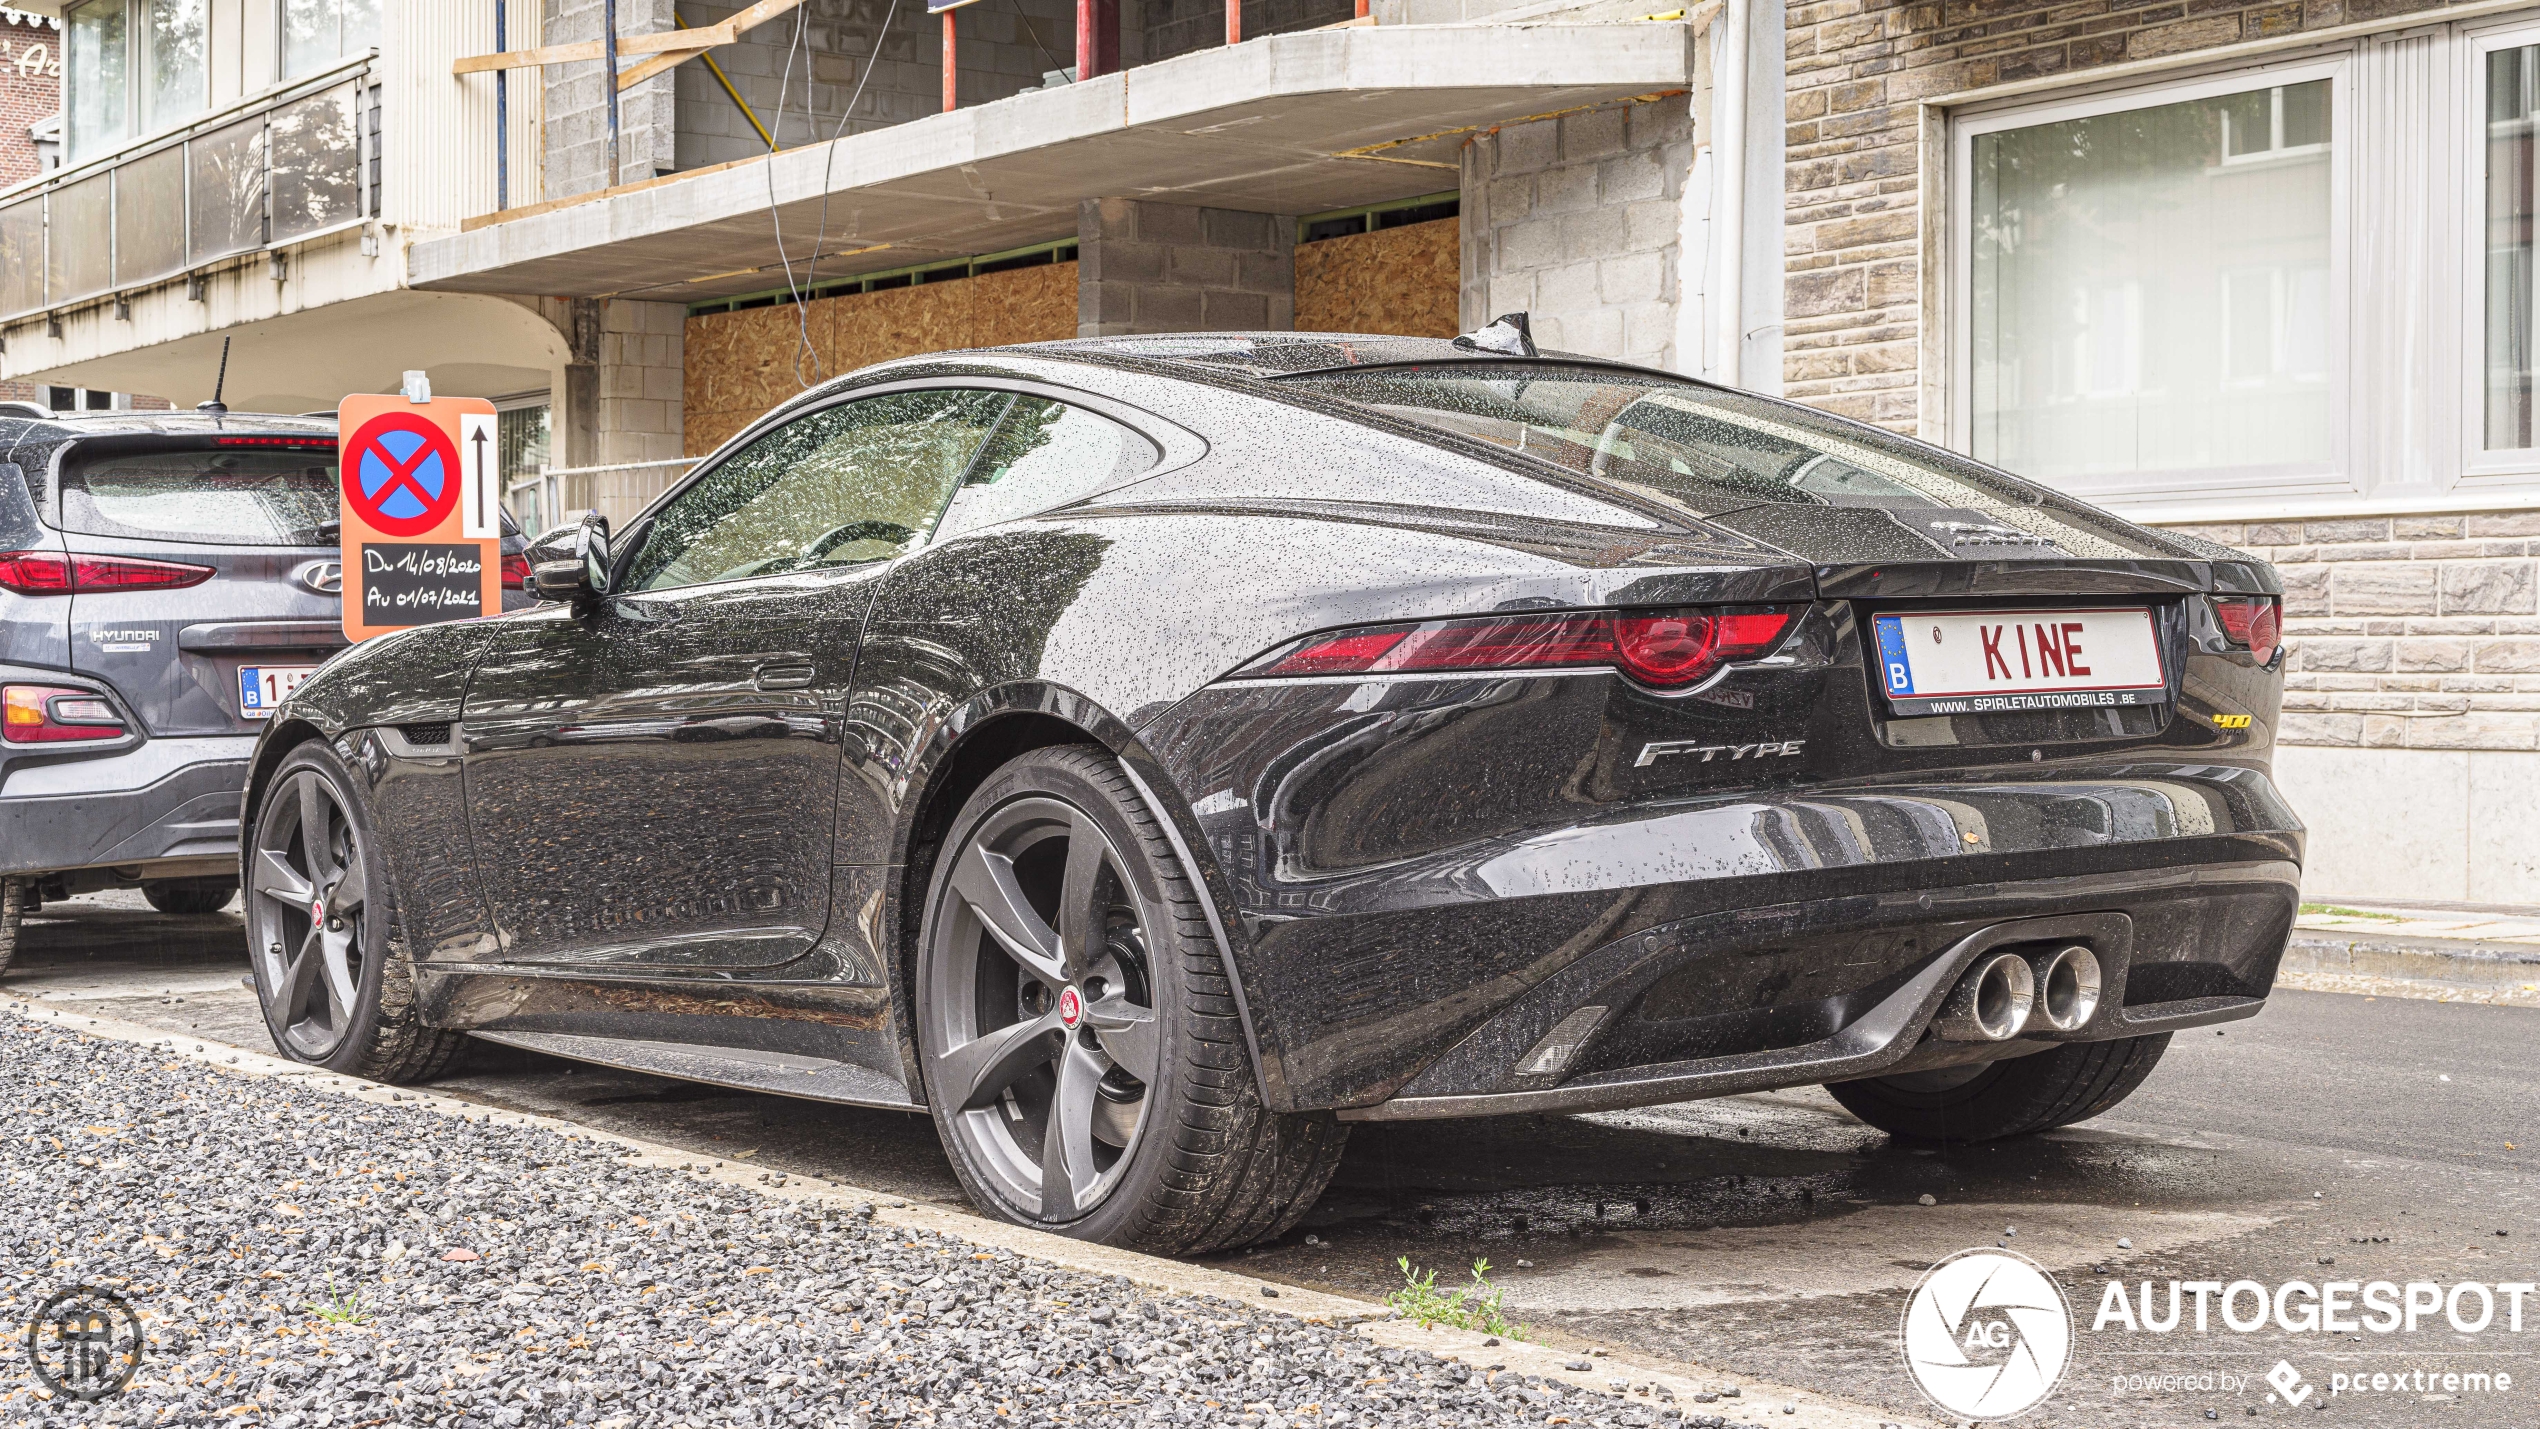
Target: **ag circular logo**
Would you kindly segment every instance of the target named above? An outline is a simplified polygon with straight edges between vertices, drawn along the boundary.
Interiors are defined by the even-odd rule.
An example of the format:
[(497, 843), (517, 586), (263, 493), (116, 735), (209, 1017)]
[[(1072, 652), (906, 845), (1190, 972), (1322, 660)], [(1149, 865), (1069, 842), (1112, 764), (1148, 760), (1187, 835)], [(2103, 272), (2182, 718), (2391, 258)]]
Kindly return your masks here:
[(140, 1363), (143, 1339), (139, 1318), (128, 1302), (98, 1286), (82, 1285), (63, 1290), (43, 1302), (29, 1322), (26, 1339), (30, 1361), (39, 1380), (54, 1392), (76, 1400), (92, 1401), (121, 1391), (131, 1381)]
[(1907, 1303), (1902, 1330), (1903, 1351), (1909, 1372), (1926, 1397), (1951, 1415), (1974, 1422), (2013, 1418), (2038, 1404), (2053, 1390), (2069, 1362), (2073, 1334), (2070, 1307), (2053, 1279), (2036, 1263), (2008, 1250), (1974, 1249), (1953, 1255), (1928, 1270)]

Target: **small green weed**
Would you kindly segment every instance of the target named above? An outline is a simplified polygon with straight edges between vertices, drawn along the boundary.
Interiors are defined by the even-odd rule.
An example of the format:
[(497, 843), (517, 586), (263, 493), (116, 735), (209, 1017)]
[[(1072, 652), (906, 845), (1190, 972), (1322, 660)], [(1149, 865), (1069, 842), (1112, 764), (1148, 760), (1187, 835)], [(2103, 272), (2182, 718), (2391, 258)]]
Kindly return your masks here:
[(324, 1302), (308, 1302), (303, 1308), (318, 1318), (332, 1324), (363, 1324), (369, 1322), (369, 1314), (361, 1305), (357, 1291), (337, 1294), (330, 1275), (328, 1279), (328, 1299)]
[(1436, 1288), (1436, 1270), (1415, 1271), (1406, 1254), (1396, 1261), (1404, 1276), (1404, 1286), (1388, 1295), (1386, 1304), (1400, 1315), (1427, 1328), (1437, 1323), (1513, 1339), (1523, 1339), (1526, 1327), (1509, 1323), (1503, 1312), (1504, 1289), (1488, 1281), (1490, 1268), (1486, 1259), (1475, 1261), (1471, 1269), (1471, 1284), (1442, 1292)]
[(2298, 906), (2301, 914), (2391, 922), (2406, 921), (2403, 917), (2391, 914), (2362, 910), (2330, 904), (2305, 903)]

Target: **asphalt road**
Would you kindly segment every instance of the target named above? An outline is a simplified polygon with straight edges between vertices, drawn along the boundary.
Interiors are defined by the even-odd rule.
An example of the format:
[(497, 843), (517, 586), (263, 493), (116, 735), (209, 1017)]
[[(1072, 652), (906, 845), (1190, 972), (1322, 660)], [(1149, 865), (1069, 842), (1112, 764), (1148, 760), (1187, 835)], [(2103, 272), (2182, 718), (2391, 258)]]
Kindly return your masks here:
[[(2457, 1334), (2438, 1315), (2393, 1334), (2194, 1333), (2093, 1330), (2106, 1284), (2180, 1281), (2540, 1281), (2540, 1010), (2282, 990), (2260, 1019), (2181, 1037), (2140, 1092), (2097, 1122), (2023, 1142), (1945, 1154), (1892, 1145), (1812, 1089), (1581, 1118), (1526, 1118), (1358, 1128), (1338, 1182), (1296, 1233), (1243, 1259), (1246, 1272), (1374, 1297), (1398, 1281), (1397, 1256), (1454, 1280), (1485, 1257), (1514, 1317), (1555, 1343), (1614, 1345), (1796, 1384), (1928, 1420), (1933, 1413), (1899, 1368), (1898, 1327), (1910, 1289), (1932, 1263), (1958, 1249), (2007, 1243), (2052, 1271), (2073, 1303), (2074, 1363), (2050, 1401), (2023, 1424), (2198, 1425), (2212, 1417), (2385, 1425), (2528, 1426), (2540, 1418), (2540, 1296), (2528, 1303), (2523, 1335), (2496, 1324), (2482, 1334)], [(916, 1200), (960, 1200), (924, 1117), (789, 1101), (586, 1067), (486, 1046), (440, 1088), (771, 1168), (839, 1178)], [(256, 1047), (268, 1045), (249, 993), (236, 914), (164, 918), (126, 894), (50, 906), (32, 921), (5, 990)], [(2409, 1375), (2407, 1392), (2326, 1394), (2334, 1374)], [(2511, 1374), (2510, 1392), (2443, 1392), (2442, 1373)], [(2282, 1360), (2302, 1377), (2299, 1409), (2274, 1397), (2263, 1377)]]

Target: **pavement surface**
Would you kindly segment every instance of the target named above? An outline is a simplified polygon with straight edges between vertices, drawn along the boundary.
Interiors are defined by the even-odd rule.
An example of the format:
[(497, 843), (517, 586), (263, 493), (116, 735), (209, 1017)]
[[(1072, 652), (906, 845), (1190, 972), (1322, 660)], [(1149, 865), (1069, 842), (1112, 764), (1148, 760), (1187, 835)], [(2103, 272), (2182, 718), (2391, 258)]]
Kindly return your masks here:
[[(2524, 1329), (2457, 1333), (2438, 1315), (2392, 1333), (2200, 1332), (2097, 1328), (2112, 1281), (2135, 1309), (2148, 1281), (2158, 1302), (2172, 1281), (2511, 1283), (2540, 1280), (2540, 1009), (2482, 1004), (2384, 981), (2376, 994), (2281, 990), (2261, 1018), (2177, 1039), (2158, 1071), (2128, 1102), (2089, 1124), (2017, 1143), (1942, 1154), (1888, 1142), (1811, 1089), (1596, 1116), (1361, 1126), (1334, 1188), (1289, 1238), (1222, 1263), (1251, 1276), (1373, 1300), (1400, 1282), (1399, 1256), (1452, 1282), (1482, 1258), (1531, 1339), (1718, 1367), (1884, 1408), (1913, 1423), (1933, 1415), (1899, 1367), (1898, 1329), (1910, 1290), (1934, 1261), (1961, 1249), (2008, 1244), (2058, 1279), (2075, 1313), (2074, 1367), (2027, 1424), (2188, 1426), (2218, 1419), (2494, 1426), (2540, 1423), (2540, 1298), (2529, 1303)], [(961, 1204), (925, 1118), (689, 1086), (485, 1046), (434, 1090), (786, 1172), (847, 1180), (923, 1204)], [(103, 895), (42, 910), (5, 985), (10, 994), (256, 1046), (270, 1045), (247, 992), (235, 913), (165, 919), (128, 896)], [(2411, 1388), (2328, 1394), (2333, 1377), (2377, 1373)], [(2509, 1375), (2511, 1390), (2444, 1389), (2443, 1374)], [(2279, 1396), (2264, 1379), (2280, 1362), (2301, 1380)]]

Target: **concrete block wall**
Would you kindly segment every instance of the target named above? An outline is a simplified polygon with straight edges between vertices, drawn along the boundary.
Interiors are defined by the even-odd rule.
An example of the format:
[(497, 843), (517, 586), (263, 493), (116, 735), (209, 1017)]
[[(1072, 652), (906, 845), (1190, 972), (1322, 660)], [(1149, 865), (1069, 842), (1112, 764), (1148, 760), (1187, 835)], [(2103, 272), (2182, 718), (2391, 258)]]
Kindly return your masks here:
[[(1137, 62), (1149, 62), (1224, 44), (1224, 0), (1143, 0), (1134, 15), (1123, 5), (1124, 64), (1131, 63), (1129, 33), (1133, 25), (1138, 33)], [(1247, 38), (1314, 28), (1351, 19), (1355, 14), (1355, 0), (1242, 0), (1241, 33)]]
[[(834, 137), (847, 102), (863, 86), (844, 132), (854, 133), (910, 121), (941, 110), (941, 21), (914, 0), (901, 0), (894, 15), (889, 0), (808, 0), (794, 12), (744, 33), (741, 42), (712, 51), (728, 80), (785, 148)], [(957, 32), (961, 103), (966, 106), (1000, 99), (1041, 83), (1046, 72), (1074, 64), (1074, 6), (1067, 0), (1005, 0), (961, 9)], [(704, 64), (695, 60), (676, 68), (678, 168), (691, 169), (764, 154), (765, 144)], [(693, 27), (717, 22), (743, 7), (723, 0), (682, 1), (680, 11)], [(887, 14), (892, 16), (888, 32), (875, 41)]]
[(1692, 163), (1693, 128), (1690, 108), (1681, 96), (1604, 107), (1479, 134), (1463, 151), (1461, 183), (1462, 329), (1471, 331), (1502, 312), (1529, 310), (1539, 345), (1674, 369), (1683, 193)]
[[(543, 99), (541, 199), (556, 199), (609, 186), (605, 65), (595, 62), (543, 67)], [(639, 182), (671, 170), (676, 163), (674, 74), (661, 74), (618, 93), (620, 138), (619, 182)], [(603, 0), (542, 0), (543, 43), (553, 45), (601, 37)], [(618, 32), (624, 36), (673, 28), (673, 0), (617, 0)]]
[(1079, 337), (1210, 330), (1290, 330), (1294, 324), (1295, 221), (1292, 217), (1115, 198), (1083, 201), (1079, 211)]
[(685, 306), (678, 304), (610, 300), (602, 306), (597, 378), (598, 418), (597, 456), (588, 463), (575, 457), (575, 464), (637, 463), (673, 459), (684, 454), (683, 410)]

